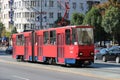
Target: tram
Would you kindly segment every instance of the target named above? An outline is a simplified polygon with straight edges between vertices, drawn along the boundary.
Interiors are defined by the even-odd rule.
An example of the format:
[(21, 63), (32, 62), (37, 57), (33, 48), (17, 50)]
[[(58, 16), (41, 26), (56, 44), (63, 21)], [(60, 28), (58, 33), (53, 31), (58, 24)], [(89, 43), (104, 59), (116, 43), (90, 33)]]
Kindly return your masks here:
[(14, 34), (12, 35), (13, 53), (12, 57), (17, 60), (22, 61), (42, 62), (44, 63), (53, 64), (76, 65), (89, 65), (92, 63), (94, 63), (94, 44), (93, 31), (93, 27), (91, 26), (65, 26), (63, 27), (55, 28), (51, 28), (44, 30), (36, 30), (30, 31)]

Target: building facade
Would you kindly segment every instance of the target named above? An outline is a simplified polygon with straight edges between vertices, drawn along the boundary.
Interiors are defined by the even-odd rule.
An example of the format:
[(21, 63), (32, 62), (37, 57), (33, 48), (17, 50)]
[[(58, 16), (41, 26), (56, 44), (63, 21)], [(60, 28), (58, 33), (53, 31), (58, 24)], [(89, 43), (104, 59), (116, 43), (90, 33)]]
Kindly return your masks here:
[(13, 25), (12, 27), (16, 27), (18, 32), (21, 32), (25, 30), (26, 29), (42, 29), (52, 27), (54, 26), (54, 22), (60, 17), (63, 17), (66, 9), (65, 8), (65, 3), (69, 4), (70, 9), (69, 10), (67, 14), (67, 19), (69, 20), (71, 19), (71, 15), (75, 12), (77, 12), (85, 14), (89, 9), (92, 4), (100, 3), (105, 1), (107, 0), (0, 0), (1, 6), (1, 22), (5, 25), (6, 29), (6, 30), (10, 31), (11, 30), (11, 25)]

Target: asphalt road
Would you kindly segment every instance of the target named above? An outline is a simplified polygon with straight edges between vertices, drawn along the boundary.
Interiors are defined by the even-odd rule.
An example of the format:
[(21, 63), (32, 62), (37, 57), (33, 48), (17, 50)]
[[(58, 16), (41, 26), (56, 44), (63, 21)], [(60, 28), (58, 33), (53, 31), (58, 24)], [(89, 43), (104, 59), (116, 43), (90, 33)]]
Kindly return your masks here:
[(105, 63), (100, 61), (95, 61), (95, 64), (94, 64), (90, 66), (85, 68), (79, 67), (66, 67), (58, 65), (50, 65), (38, 63), (22, 62), (16, 62), (16, 60), (12, 59), (12, 56), (10, 55), (0, 55), (0, 80), (120, 80), (120, 64), (116, 64), (115, 62), (109, 62)]
[(8, 64), (0, 63), (0, 72), (1, 70), (0, 74), (3, 74), (1, 75), (0, 76), (0, 80), (90, 80), (88, 79), (93, 80), (98, 80), (97, 78), (87, 77), (80, 75), (79, 75), (72, 73), (58, 71), (50, 69), (38, 68), (40, 67), (32, 66), (28, 65), (30, 66), (21, 65), (23, 66), (14, 64)]

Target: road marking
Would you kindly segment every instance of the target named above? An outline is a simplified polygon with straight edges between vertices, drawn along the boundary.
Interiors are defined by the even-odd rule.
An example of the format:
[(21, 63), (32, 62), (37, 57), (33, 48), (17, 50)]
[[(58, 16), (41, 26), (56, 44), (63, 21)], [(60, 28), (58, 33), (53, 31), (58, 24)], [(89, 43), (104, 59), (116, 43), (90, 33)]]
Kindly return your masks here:
[(23, 63), (21, 65), (20, 62), (16, 62), (8, 61), (0, 59), (0, 62), (4, 62), (5, 63), (19, 65), (29, 67), (41, 69), (48, 70), (56, 71), (61, 72), (63, 72), (75, 74), (85, 76), (94, 78), (98, 78), (104, 80), (120, 80), (120, 78), (116, 78), (106, 77), (108, 76), (104, 77), (106, 76), (102, 76), (95, 74), (94, 74), (87, 72), (89, 73), (85, 72), (82, 72), (72, 71), (68, 69), (64, 70), (54, 68), (45, 66), (44, 67), (42, 66), (37, 66), (33, 64), (25, 63), (21, 62)]
[(22, 77), (15, 75), (11, 76), (22, 80), (30, 80), (30, 79)]

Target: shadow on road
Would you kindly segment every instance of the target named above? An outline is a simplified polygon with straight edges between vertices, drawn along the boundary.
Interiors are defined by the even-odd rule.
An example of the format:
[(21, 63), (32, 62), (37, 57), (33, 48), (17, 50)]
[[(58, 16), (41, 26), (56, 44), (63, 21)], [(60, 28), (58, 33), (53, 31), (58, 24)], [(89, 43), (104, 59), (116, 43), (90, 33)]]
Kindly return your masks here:
[(119, 64), (115, 63), (111, 62), (113, 63), (109, 62), (106, 62), (108, 63), (96, 63), (88, 67), (89, 68), (120, 68), (120, 62)]
[(87, 66), (74, 65), (70, 66), (63, 66), (61, 67), (72, 68), (94, 68), (92, 69), (96, 68), (94, 69), (99, 68), (120, 68), (120, 62), (119, 64), (112, 62), (113, 63), (109, 62), (105, 63), (100, 62), (102, 63), (95, 63), (91, 65)]
[[(75, 65), (69, 65), (69, 66), (57, 64), (51, 64), (54, 66), (60, 66), (66, 68), (94, 68), (92, 69), (97, 68), (120, 68), (120, 63), (118, 64), (114, 62), (110, 62), (109, 60), (109, 62), (95, 61), (95, 63), (89, 66), (85, 66)], [(8, 55), (12, 56), (12, 54), (7, 54), (3, 51), (0, 51), (0, 56), (8, 56)], [(29, 62), (29, 63), (33, 64), (31, 63), (36, 64), (38, 64), (47, 65), (45, 66), (49, 65), (50, 65), (50, 64), (39, 62)]]

